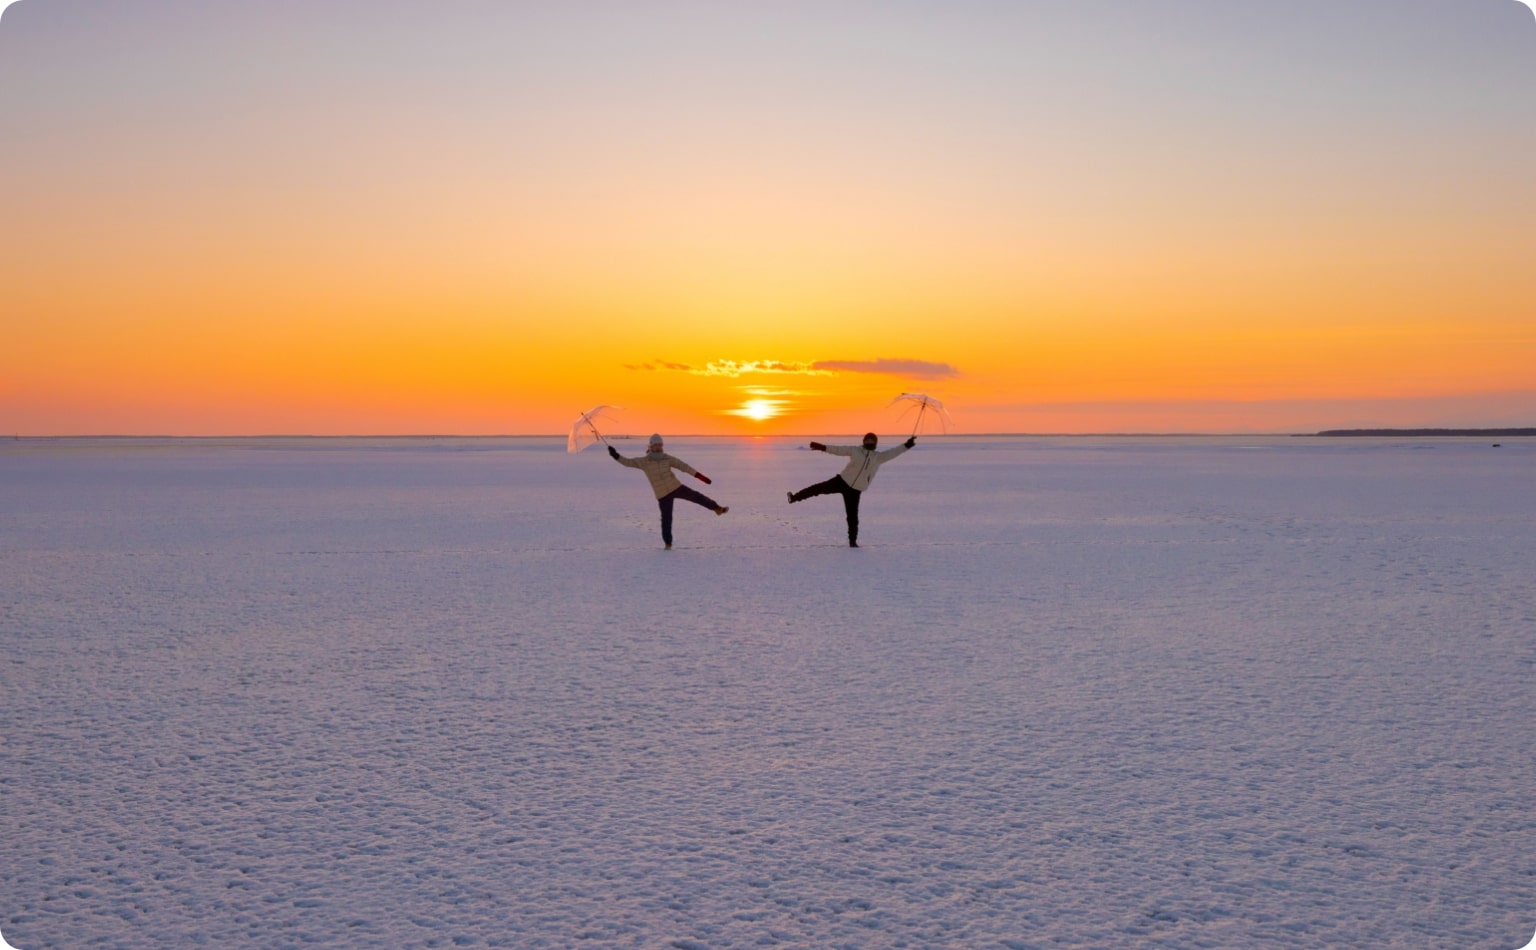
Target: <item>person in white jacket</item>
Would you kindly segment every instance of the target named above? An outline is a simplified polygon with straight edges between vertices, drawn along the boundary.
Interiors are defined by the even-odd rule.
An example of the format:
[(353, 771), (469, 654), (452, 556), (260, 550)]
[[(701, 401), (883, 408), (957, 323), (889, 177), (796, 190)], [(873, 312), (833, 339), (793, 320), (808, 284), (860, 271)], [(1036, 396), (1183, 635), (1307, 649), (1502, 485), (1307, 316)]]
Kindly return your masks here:
[(896, 447), (877, 452), (878, 438), (873, 432), (864, 434), (860, 446), (829, 446), (814, 441), (809, 444), (811, 449), (850, 458), (843, 471), (827, 480), (787, 494), (790, 505), (822, 494), (841, 494), (844, 500), (849, 546), (858, 548), (859, 504), (862, 493), (869, 485), (881, 465), (915, 446), (915, 435)]
[(634, 458), (623, 457), (612, 446), (608, 447), (609, 456), (626, 467), (641, 469), (646, 474), (657, 500), (660, 511), (662, 536), (666, 550), (672, 549), (673, 539), (672, 526), (674, 501), (680, 498), (713, 510), (716, 515), (724, 515), (729, 509), (699, 492), (681, 484), (673, 472), (673, 468), (690, 474), (706, 484), (710, 484), (712, 480), (681, 460), (665, 453), (662, 437), (654, 433), (649, 440), (647, 454)]

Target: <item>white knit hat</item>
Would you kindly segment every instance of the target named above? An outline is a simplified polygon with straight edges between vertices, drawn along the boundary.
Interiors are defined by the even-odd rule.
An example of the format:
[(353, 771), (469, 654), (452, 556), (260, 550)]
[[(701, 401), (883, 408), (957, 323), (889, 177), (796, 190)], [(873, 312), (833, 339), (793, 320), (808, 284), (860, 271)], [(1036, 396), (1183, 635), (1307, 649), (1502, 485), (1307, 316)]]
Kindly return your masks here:
[(653, 433), (650, 437), (648, 442), (648, 446), (658, 446), (664, 444), (661, 435)]

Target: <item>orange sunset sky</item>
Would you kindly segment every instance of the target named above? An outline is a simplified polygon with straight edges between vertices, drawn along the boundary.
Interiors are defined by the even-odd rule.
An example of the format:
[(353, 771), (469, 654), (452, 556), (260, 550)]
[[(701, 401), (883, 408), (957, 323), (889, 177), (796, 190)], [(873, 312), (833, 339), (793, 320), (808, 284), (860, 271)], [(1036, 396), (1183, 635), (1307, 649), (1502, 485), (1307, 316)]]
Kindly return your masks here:
[(1286, 4), (1144, 0), (730, 3), (671, 0), (207, 3), (203, 0), (19, 0), (0, 16), (0, 432), (7, 434), (563, 434), (582, 409), (617, 404), (634, 433), (834, 433), (898, 429), (892, 396), (923, 390), (945, 400), (959, 432), (1291, 432), (1351, 426), (1536, 426), (1536, 16), (1517, 0), (1335, 0)]

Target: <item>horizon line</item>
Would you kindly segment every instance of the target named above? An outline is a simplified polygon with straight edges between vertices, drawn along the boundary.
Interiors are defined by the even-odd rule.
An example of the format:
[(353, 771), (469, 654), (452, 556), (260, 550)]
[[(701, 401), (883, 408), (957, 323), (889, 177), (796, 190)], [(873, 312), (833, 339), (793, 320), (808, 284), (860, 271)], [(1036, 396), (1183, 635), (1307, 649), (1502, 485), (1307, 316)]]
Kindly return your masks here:
[[(1304, 437), (1347, 434), (1418, 435), (1436, 434), (1473, 436), (1497, 434), (1536, 435), (1536, 427), (1514, 426), (1455, 427), (1436, 426), (1395, 426), (1391, 427), (1361, 427), (1307, 431), (1275, 430), (1253, 431), (1168, 431), (1146, 432), (1124, 431), (1020, 431), (916, 433), (921, 438), (996, 437), (1148, 437), (1163, 438), (1186, 437)], [(132, 433), (67, 433), (39, 435), (14, 433), (9, 440), (0, 436), (0, 445), (5, 441), (80, 439), (173, 439), (196, 440), (243, 439), (253, 440), (302, 439), (506, 439), (566, 438), (564, 433), (353, 433), (322, 434), (273, 432), (248, 434), (222, 433), (206, 434)], [(862, 434), (851, 431), (844, 433), (813, 431), (790, 433), (674, 433), (668, 438), (802, 438), (832, 434)], [(626, 441), (642, 439), (647, 436), (625, 433), (605, 438)]]

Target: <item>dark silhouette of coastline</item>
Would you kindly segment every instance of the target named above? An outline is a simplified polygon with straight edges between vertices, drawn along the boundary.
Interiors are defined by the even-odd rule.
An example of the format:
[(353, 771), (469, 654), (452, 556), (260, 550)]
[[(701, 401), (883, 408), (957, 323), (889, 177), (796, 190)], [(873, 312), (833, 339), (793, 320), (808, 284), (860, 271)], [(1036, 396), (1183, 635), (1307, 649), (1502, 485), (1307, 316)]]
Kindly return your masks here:
[(1419, 429), (1351, 429), (1329, 430), (1318, 432), (1316, 436), (1331, 437), (1494, 437), (1511, 437), (1536, 436), (1536, 428), (1498, 428), (1476, 429), (1423, 428)]

